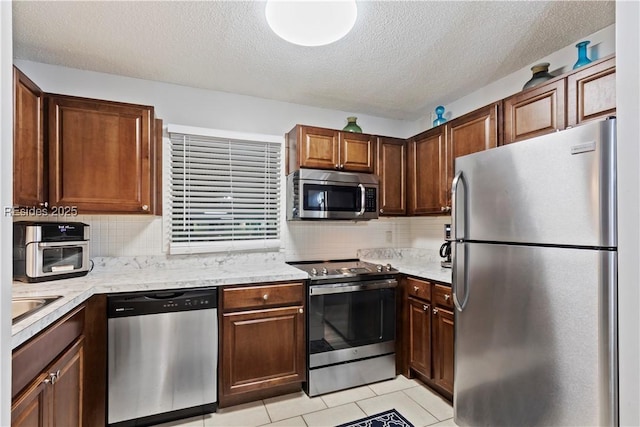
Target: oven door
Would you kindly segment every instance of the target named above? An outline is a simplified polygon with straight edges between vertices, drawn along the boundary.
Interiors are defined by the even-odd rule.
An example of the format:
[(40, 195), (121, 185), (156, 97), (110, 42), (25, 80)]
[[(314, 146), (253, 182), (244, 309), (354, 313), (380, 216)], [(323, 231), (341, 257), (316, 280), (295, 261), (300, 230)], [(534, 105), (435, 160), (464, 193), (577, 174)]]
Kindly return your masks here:
[(73, 273), (86, 272), (89, 268), (88, 241), (82, 241), (78, 242), (37, 242), (28, 244), (26, 248), (26, 262), (25, 269), (27, 277), (34, 278), (40, 278), (62, 276)]
[(397, 281), (393, 279), (380, 280), (331, 284), (312, 285), (309, 290), (309, 335), (310, 368), (375, 356), (395, 353), (396, 309), (396, 293)]

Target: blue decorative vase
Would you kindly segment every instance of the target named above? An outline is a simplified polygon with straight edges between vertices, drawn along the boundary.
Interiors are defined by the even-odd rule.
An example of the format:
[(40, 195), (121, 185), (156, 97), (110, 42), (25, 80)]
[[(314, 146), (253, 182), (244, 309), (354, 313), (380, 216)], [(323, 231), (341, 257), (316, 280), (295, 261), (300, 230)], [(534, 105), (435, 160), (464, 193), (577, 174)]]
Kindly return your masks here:
[(356, 123), (357, 117), (347, 117), (347, 124), (343, 129), (343, 131), (353, 132), (354, 133), (362, 133), (362, 130), (360, 126)]
[(576, 69), (587, 64), (593, 62), (587, 56), (587, 45), (591, 42), (587, 40), (588, 41), (582, 41), (575, 45), (578, 49), (578, 59), (576, 63), (574, 64), (573, 69)]
[(433, 127), (437, 126), (446, 122), (446, 118), (443, 117), (444, 111), (445, 113), (445, 108), (442, 106), (437, 106), (435, 110), (435, 112), (437, 116), (435, 120), (433, 122)]

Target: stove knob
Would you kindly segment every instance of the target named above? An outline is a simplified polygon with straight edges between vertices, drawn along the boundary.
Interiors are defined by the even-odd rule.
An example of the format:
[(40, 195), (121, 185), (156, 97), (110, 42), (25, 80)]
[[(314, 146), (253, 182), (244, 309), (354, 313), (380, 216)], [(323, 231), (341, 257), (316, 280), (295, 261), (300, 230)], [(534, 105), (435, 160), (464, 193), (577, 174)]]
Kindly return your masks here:
[(388, 271), (391, 271), (392, 269), (392, 268), (391, 264), (386, 264), (385, 268), (387, 272)]
[(382, 272), (383, 270), (383, 266), (381, 264), (377, 264), (379, 265), (376, 265), (376, 268), (378, 272)]
[(311, 274), (312, 276), (316, 276), (317, 275), (317, 271), (316, 268), (312, 268), (311, 270)]
[(323, 275), (327, 275), (328, 273), (328, 271), (326, 267), (323, 267), (322, 269), (322, 273)]

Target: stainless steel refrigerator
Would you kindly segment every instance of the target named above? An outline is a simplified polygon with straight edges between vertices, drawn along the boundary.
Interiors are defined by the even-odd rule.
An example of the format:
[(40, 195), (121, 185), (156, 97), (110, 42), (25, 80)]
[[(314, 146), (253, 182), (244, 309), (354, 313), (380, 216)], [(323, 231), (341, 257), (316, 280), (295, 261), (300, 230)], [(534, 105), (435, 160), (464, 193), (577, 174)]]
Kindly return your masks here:
[(456, 310), (455, 329), (454, 409), (456, 423), (461, 426), (559, 426), (618, 425), (617, 309), (616, 128), (616, 119), (608, 119), (455, 159), (456, 173), (452, 186), (453, 292)]

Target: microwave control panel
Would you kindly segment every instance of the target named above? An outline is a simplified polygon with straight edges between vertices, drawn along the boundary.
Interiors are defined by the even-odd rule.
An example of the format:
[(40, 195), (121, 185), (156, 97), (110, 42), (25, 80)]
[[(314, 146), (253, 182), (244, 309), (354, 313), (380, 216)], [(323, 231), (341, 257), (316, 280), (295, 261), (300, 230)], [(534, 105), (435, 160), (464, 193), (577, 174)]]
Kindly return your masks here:
[(365, 188), (365, 212), (376, 212), (377, 210), (376, 205), (377, 199), (376, 188), (368, 187), (369, 188)]

